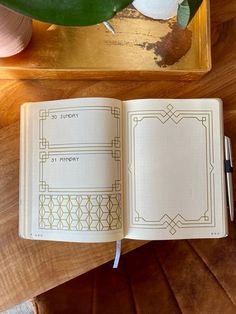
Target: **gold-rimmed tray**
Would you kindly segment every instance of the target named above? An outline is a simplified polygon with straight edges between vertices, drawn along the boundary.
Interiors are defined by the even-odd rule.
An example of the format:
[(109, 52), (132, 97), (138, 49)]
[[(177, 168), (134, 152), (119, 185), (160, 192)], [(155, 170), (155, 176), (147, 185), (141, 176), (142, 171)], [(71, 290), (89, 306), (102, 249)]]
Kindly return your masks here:
[(180, 29), (177, 25), (175, 19), (164, 21), (158, 21), (147, 18), (140, 14), (131, 6), (117, 15), (111, 22), (115, 30), (115, 35), (108, 31), (102, 24), (88, 27), (64, 27), (33, 21), (33, 34), (31, 42), (23, 52), (13, 57), (0, 59), (0, 74), (2, 78), (54, 79), (58, 78), (69, 79), (118, 79), (125, 80), (130, 79), (134, 80), (145, 79), (180, 79), (187, 80), (196, 79), (207, 73), (211, 68), (209, 0), (204, 0), (200, 9), (186, 30)]

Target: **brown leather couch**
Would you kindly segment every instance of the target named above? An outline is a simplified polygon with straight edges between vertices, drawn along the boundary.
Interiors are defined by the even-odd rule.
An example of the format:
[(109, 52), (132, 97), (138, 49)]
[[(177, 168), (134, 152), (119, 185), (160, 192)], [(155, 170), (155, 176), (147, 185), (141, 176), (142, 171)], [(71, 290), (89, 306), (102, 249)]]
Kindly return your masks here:
[(199, 313), (218, 314), (236, 313), (236, 223), (230, 223), (230, 234), (227, 238), (208, 240), (169, 241), (153, 241), (121, 257), (119, 269), (112, 269), (112, 262), (106, 264), (49, 291), (35, 298), (34, 303), (38, 314), (83, 313), (116, 314), (143, 313), (147, 314), (158, 313)]

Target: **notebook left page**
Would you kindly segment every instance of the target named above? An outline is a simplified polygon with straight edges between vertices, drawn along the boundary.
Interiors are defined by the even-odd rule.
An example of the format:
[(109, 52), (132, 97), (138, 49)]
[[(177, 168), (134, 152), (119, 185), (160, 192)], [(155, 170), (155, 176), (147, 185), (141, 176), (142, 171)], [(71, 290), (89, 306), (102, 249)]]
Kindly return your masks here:
[(78, 242), (102, 242), (113, 241), (123, 238), (122, 179), (122, 147), (121, 104), (119, 100), (103, 98), (83, 98), (76, 99), (24, 104), (21, 108), (21, 141), (20, 164), (20, 236), (26, 238), (42, 240), (52, 240)]

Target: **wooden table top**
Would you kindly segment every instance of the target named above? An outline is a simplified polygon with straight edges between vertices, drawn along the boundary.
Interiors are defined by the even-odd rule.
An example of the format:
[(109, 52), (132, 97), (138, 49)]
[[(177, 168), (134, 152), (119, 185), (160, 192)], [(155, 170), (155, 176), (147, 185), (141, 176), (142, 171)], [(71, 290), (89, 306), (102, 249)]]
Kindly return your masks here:
[[(236, 41), (236, 2), (231, 0), (225, 0), (223, 5), (221, 0), (213, 0), (212, 5), (212, 45), (213, 69), (209, 74), (199, 81), (185, 82), (164, 81), (148, 82), (114, 81), (110, 82), (106, 81), (20, 80), (0, 80), (0, 311), (26, 300), (79, 275), (113, 258), (114, 254), (114, 244), (85, 244), (63, 243), (23, 240), (18, 237), (18, 199), (19, 145), (19, 109), (21, 104), (27, 101), (36, 101), (93, 96), (110, 97), (122, 99), (147, 98), (177, 98), (218, 97), (224, 100), (225, 133), (233, 139), (233, 152), (236, 157)], [(141, 245), (143, 241), (124, 241), (124, 252), (132, 249)], [(234, 189), (236, 193), (236, 175)]]

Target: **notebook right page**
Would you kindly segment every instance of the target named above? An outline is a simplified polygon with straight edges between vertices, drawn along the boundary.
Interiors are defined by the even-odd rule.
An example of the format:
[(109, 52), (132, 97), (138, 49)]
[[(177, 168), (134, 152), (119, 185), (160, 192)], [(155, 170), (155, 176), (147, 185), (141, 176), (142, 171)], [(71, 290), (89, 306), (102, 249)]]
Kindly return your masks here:
[(225, 193), (222, 102), (217, 99), (193, 99), (189, 100), (155, 99), (148, 100), (136, 100), (124, 102), (124, 114), (123, 118), (125, 129), (124, 133), (125, 143), (125, 166), (126, 196), (126, 238), (151, 240), (160, 239), (207, 238), (223, 237), (227, 235), (227, 217)]

